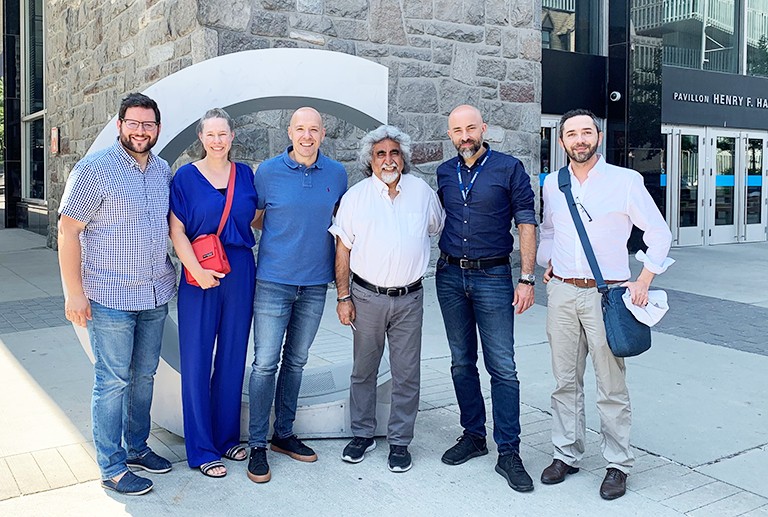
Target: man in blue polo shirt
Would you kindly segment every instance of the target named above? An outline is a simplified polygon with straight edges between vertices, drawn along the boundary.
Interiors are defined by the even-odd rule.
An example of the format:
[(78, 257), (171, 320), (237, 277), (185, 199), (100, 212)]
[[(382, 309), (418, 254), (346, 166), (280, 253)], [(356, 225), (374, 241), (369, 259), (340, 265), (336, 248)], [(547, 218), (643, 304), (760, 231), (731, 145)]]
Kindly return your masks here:
[[(441, 256), (437, 263), (436, 287), (452, 358), (451, 373), (460, 411), (460, 422), (464, 430), (457, 443), (443, 454), (442, 461), (450, 465), (459, 465), (475, 457), (487, 454), (485, 425), (486, 415), (477, 366), (478, 352), (477, 334), (479, 330), (486, 369), (491, 377), (491, 391), (494, 426), (493, 436), (499, 455), (495, 470), (504, 477), (512, 488), (521, 492), (533, 490), (533, 484), (520, 459), (519, 385), (514, 358), (513, 317), (528, 309), (534, 302), (534, 267), (536, 250), (534, 196), (529, 177), (520, 161), (512, 156), (491, 149), (482, 139), (487, 127), (476, 107), (462, 105), (452, 111), (448, 120), (448, 133), (459, 154), (440, 165), (437, 171), (438, 194), (446, 210), (446, 220), (439, 244)], [(512, 279), (509, 256), (513, 249), (513, 238), (510, 232), (513, 218), (520, 236), (521, 276), (515, 289)]]
[[(270, 413), (273, 401), (275, 409), (274, 431), (271, 440), (271, 449), (300, 461), (311, 462), (318, 460), (315, 452), (292, 433), (302, 375), (310, 347), (318, 329), (323, 311), (328, 283), (334, 279), (335, 250), (333, 236), (328, 232), (334, 212), (347, 187), (347, 174), (342, 165), (320, 153), (319, 147), (326, 134), (320, 114), (312, 108), (302, 107), (291, 116), (288, 134), (292, 144), (280, 155), (262, 163), (255, 174), (255, 185), (258, 196), (258, 215), (263, 213), (263, 226), (258, 254), (254, 308), (254, 340), (255, 356), (249, 384), (250, 402), (249, 445), (251, 450), (247, 476), (254, 482), (263, 483), (272, 479), (266, 452)], [(275, 381), (279, 361), (280, 370)]]

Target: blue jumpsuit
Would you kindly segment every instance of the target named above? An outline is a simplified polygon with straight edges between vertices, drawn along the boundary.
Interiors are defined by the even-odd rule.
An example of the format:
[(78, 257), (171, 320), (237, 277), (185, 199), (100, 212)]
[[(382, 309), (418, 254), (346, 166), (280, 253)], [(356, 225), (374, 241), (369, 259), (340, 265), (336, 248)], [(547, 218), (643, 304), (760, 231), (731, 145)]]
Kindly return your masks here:
[[(188, 465), (193, 468), (222, 457), (227, 450), (240, 442), (240, 422), (242, 386), (252, 316), (255, 279), (255, 263), (252, 251), (255, 241), (250, 225), (257, 207), (257, 196), (253, 183), (253, 171), (245, 164), (237, 163), (235, 189), (230, 215), (220, 237), (232, 269), (220, 282), (219, 286), (205, 290), (187, 283), (182, 272), (178, 294), (178, 313), (183, 415)], [(190, 241), (202, 235), (216, 232), (227, 198), (212, 185), (192, 163), (178, 168), (170, 188), (170, 209), (185, 226), (185, 232)]]

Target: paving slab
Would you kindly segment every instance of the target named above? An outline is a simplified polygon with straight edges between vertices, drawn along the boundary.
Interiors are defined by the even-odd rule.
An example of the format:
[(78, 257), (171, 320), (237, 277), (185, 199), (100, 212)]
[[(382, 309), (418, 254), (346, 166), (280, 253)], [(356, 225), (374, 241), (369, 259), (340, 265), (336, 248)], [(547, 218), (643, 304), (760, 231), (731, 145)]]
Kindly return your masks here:
[(712, 516), (725, 517), (732, 517), (739, 516), (768, 504), (768, 499), (748, 492), (740, 492), (693, 511), (687, 514), (689, 517), (708, 517)]
[(764, 497), (768, 497), (768, 480), (764, 474), (768, 459), (768, 446), (763, 446), (740, 455), (722, 460), (716, 463), (699, 467), (696, 470), (712, 477), (748, 490)]

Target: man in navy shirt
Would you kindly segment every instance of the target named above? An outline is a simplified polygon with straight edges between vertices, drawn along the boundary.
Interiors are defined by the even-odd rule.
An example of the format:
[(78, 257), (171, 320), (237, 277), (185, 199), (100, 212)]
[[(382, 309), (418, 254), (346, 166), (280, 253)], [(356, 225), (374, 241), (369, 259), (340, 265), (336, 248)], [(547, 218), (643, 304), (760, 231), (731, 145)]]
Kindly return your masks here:
[[(465, 432), (444, 454), (441, 461), (450, 465), (459, 465), (475, 457), (487, 454), (485, 425), (486, 415), (477, 366), (478, 352), (477, 333), (479, 329), (486, 369), (490, 375), (494, 427), (493, 438), (497, 444), (499, 456), (495, 470), (504, 477), (513, 489), (521, 492), (533, 490), (533, 484), (520, 458), (519, 387), (514, 359), (513, 318), (534, 305), (534, 269), (536, 248), (534, 196), (529, 177), (520, 161), (512, 156), (493, 150), (482, 139), (487, 128), (478, 109), (463, 104), (452, 111), (448, 120), (448, 133), (459, 154), (440, 165), (437, 171), (438, 194), (446, 210), (446, 222), (439, 244), (441, 255), (437, 264), (436, 287), (452, 358), (451, 373), (460, 410), (460, 422)], [(509, 257), (513, 249), (513, 238), (510, 232), (513, 217), (520, 237), (521, 275), (516, 288), (513, 283)]]

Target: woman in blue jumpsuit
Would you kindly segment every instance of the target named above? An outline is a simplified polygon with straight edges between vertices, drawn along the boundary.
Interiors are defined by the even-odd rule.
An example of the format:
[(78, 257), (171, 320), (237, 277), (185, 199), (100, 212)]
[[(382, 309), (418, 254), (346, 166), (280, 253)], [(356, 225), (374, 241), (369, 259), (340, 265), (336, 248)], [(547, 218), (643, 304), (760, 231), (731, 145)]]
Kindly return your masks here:
[(231, 164), (229, 154), (234, 136), (231, 118), (224, 110), (214, 109), (207, 112), (198, 125), (198, 136), (203, 145), (204, 155), (201, 160), (180, 167), (173, 178), (170, 190), (170, 233), (177, 255), (201, 287), (190, 285), (182, 272), (178, 295), (178, 316), (184, 429), (188, 464), (210, 477), (223, 477), (227, 473), (221, 457), (241, 461), (247, 458), (246, 450), (240, 445), (240, 421), (242, 386), (253, 307), (255, 265), (252, 251), (255, 241), (251, 228), (257, 205), (257, 196), (253, 184), (253, 171), (246, 164), (236, 163), (236, 177), (231, 211), (220, 236), (232, 270), (226, 275), (202, 268), (195, 257), (190, 243), (200, 235), (216, 233), (224, 208)]

